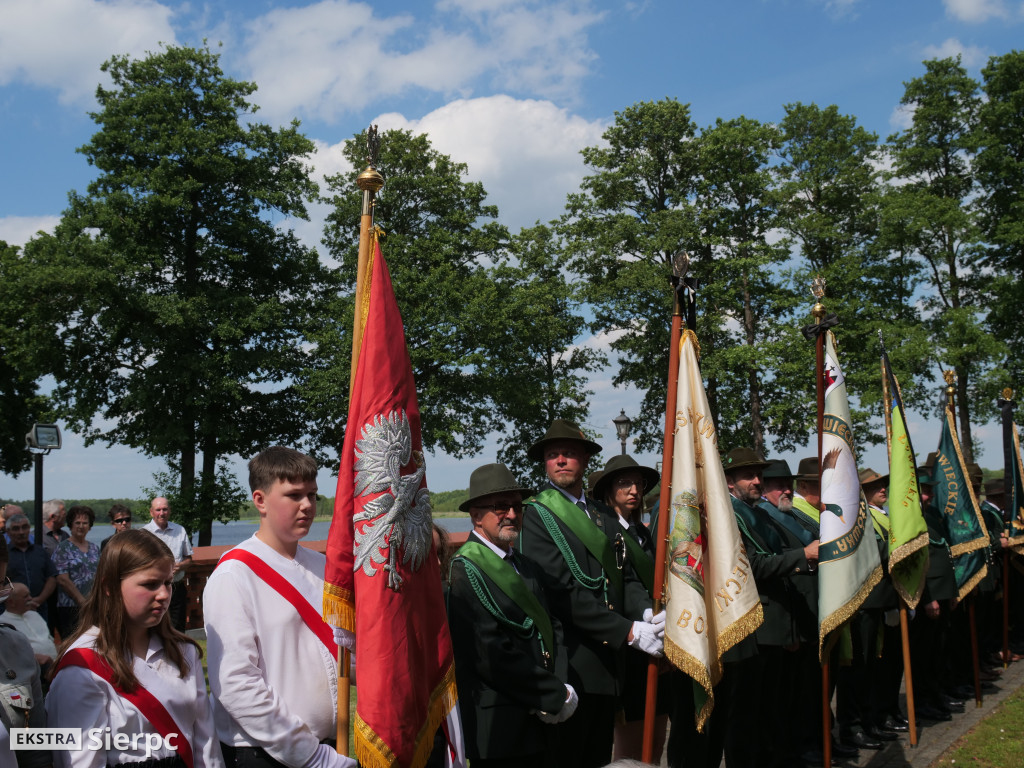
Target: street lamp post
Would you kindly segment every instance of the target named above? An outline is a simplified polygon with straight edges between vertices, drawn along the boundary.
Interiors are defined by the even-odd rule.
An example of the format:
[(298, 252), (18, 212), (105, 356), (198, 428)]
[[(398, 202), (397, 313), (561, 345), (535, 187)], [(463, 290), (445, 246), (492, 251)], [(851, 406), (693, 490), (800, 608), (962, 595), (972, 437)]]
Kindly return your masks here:
[(622, 447), (621, 454), (626, 456), (626, 443), (630, 433), (632, 423), (630, 419), (625, 415), (624, 410), (621, 410), (620, 415), (612, 420), (614, 425)]
[(43, 456), (47, 454), (53, 449), (61, 449), (61, 436), (59, 428), (56, 424), (47, 424), (35, 423), (25, 437), (27, 449), (33, 454), (35, 475), (34, 480), (34, 498), (35, 542), (42, 547), (43, 541), (43, 521), (42, 517), (43, 491)]

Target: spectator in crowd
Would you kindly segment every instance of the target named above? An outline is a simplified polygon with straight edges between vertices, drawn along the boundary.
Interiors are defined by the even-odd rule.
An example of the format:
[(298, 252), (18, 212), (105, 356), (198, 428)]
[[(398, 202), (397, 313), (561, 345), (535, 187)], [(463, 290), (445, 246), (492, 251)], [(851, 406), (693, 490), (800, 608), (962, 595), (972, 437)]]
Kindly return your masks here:
[(12, 580), (26, 584), (30, 591), (29, 607), (39, 612), (44, 618), (48, 618), (47, 601), (56, 588), (56, 569), (41, 546), (37, 546), (29, 540), (31, 526), (27, 517), (23, 514), (16, 514), (8, 517), (7, 528), (10, 544), (8, 572)]
[(101, 549), (94, 543), (87, 541), (86, 537), (95, 520), (94, 512), (89, 506), (72, 506), (68, 513), (71, 535), (70, 539), (59, 544), (53, 555), (53, 564), (57, 572), (57, 579), (60, 589), (58, 600), (56, 628), (63, 640), (69, 637), (77, 626), (80, 609), (90, 591), (95, 577)]
[(43, 503), (43, 545), (47, 555), (51, 556), (60, 542), (70, 538), (70, 534), (63, 529), (66, 519), (65, 504), (63, 500), (53, 499)]
[(105, 538), (101, 543), (101, 550), (106, 547), (113, 536), (131, 529), (132, 519), (132, 515), (131, 511), (127, 506), (120, 504), (114, 504), (109, 510), (108, 515), (113, 528), (113, 534), (109, 537)]
[(12, 626), (28, 638), (42, 671), (44, 677), (57, 654), (55, 644), (45, 621), (36, 610), (29, 608), (30, 592), (25, 584), (19, 582), (12, 584), (10, 595), (5, 605), (6, 611), (2, 620)]
[(150, 506), (151, 522), (146, 524), (144, 528), (158, 536), (170, 549), (174, 558), (173, 589), (169, 612), (173, 626), (180, 631), (185, 631), (187, 617), (187, 590), (184, 580), (186, 569), (192, 558), (192, 548), (188, 533), (183, 527), (170, 521), (170, 508), (168, 500), (162, 496), (153, 499)]

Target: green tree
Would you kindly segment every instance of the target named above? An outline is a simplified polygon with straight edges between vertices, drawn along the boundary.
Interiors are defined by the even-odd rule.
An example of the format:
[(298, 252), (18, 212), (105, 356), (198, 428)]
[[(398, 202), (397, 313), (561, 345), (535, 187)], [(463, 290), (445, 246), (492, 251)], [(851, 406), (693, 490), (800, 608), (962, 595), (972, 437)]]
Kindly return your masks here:
[[(426, 448), (441, 449), (454, 456), (471, 455), (479, 450), (490, 426), (486, 376), (479, 365), (486, 357), (480, 340), (488, 337), (489, 308), (473, 298), (489, 291), (489, 278), (485, 264), (498, 258), (509, 237), (506, 228), (496, 222), (498, 208), (486, 204), (486, 193), (481, 183), (464, 180), (469, 169), (433, 148), (427, 136), (400, 130), (389, 130), (382, 133), (377, 168), (386, 180), (375, 204), (375, 222), (386, 233), (381, 246), (390, 271), (402, 317), (422, 416), (422, 437)], [(308, 393), (330, 430), (320, 435), (324, 445), (340, 450), (347, 413), (347, 392), (351, 355), (352, 294), (355, 282), (361, 195), (354, 180), (364, 166), (365, 136), (357, 136), (345, 143), (344, 154), (355, 170), (326, 179), (332, 207), (323, 241), (340, 265), (338, 276), (343, 287), (329, 307), (330, 320), (317, 335), (323, 354)]]
[(50, 416), (47, 398), (40, 394), (37, 382), (39, 376), (36, 364), (39, 350), (34, 346), (37, 329), (27, 322), (24, 305), (25, 299), (17, 289), (17, 276), (22, 266), (20, 250), (0, 240), (0, 304), (5, 310), (0, 320), (0, 359), (3, 363), (0, 373), (0, 473), (9, 474), (15, 477), (32, 466), (32, 456), (26, 449), (24, 436), (33, 422), (48, 421)]
[(204, 48), (170, 47), (139, 60), (117, 55), (102, 65), (113, 85), (96, 90), (100, 111), (90, 114), (100, 129), (80, 151), (100, 173), (84, 195), (74, 192), (54, 236), (40, 236), (26, 245), (25, 294), (35, 301), (31, 321), (52, 333), (50, 369), (57, 382), (54, 397), (71, 426), (83, 432), (88, 442), (122, 443), (167, 459), (179, 483), (177, 517), (208, 544), (211, 521), (238, 515), (216, 500), (220, 457), (251, 452), (274, 442), (299, 442), (307, 431), (295, 383), (310, 353), (304, 345), (313, 307), (327, 279), (315, 252), (301, 245), (291, 231), (278, 230), (273, 219), (306, 217), (306, 202), (317, 193), (303, 161), (314, 149), (295, 124), (277, 131), (252, 119), (254, 85), (224, 77), (217, 55)]
[(991, 418), (993, 409), (979, 406), (995, 399), (993, 362), (1006, 356), (1003, 345), (985, 329), (986, 311), (980, 266), (985, 253), (984, 236), (974, 205), (979, 192), (973, 163), (978, 146), (977, 120), (980, 103), (977, 82), (968, 76), (958, 57), (924, 62), (925, 74), (906, 83), (901, 103), (914, 111), (911, 126), (890, 138), (893, 163), (892, 177), (899, 182), (886, 197), (885, 217), (899, 251), (911, 253), (922, 262), (929, 289), (922, 294), (925, 325), (933, 341), (935, 357), (941, 366), (956, 372), (960, 438), (968, 461), (975, 455), (971, 429), (971, 415), (983, 423)]
[[(851, 408), (855, 423), (873, 427), (854, 431), (860, 447), (885, 440), (876, 334), (880, 329), (889, 347), (900, 349), (891, 356), (907, 403), (921, 405), (930, 392), (925, 385), (930, 345), (914, 304), (914, 294), (920, 283), (918, 264), (906, 254), (879, 246), (880, 158), (877, 136), (858, 125), (854, 116), (842, 115), (834, 104), (825, 108), (797, 103), (786, 105), (781, 127), (784, 137), (777, 167), (780, 228), (798, 248), (803, 261), (793, 272), (794, 286), (804, 294), (802, 323), (811, 324), (809, 283), (814, 276), (824, 277), (828, 286), (824, 305), (841, 320), (835, 334), (842, 347), (842, 363), (852, 397)], [(809, 350), (799, 354), (800, 368), (783, 375), (802, 376), (809, 387), (813, 388)], [(795, 358), (788, 357), (779, 365), (791, 369)]]
[(537, 464), (526, 457), (527, 448), (545, 431), (554, 418), (566, 418), (582, 424), (588, 416), (591, 391), (586, 388), (587, 375), (607, 363), (601, 351), (576, 344), (587, 329), (576, 290), (567, 281), (563, 248), (551, 226), (538, 225), (523, 230), (511, 239), (508, 255), (492, 270), (489, 291), (481, 296), (481, 312), (488, 312), (493, 320), (484, 369), (488, 376), (494, 429), (500, 434), (498, 460), (506, 464), (517, 476), (539, 485), (545, 478)]
[[(987, 270), (990, 327), (994, 336), (1005, 341), (1010, 349), (1021, 350), (1024, 338), (1020, 317), (1024, 309), (1024, 51), (1012, 51), (1004, 55), (992, 58), (982, 72), (985, 97), (979, 109), (978, 152), (976, 160), (977, 177), (982, 191), (979, 208), (982, 226), (990, 246), (982, 260)], [(1024, 363), (1018, 355), (1009, 355), (1006, 361), (1010, 380), (1017, 388), (1024, 377)]]
[(719, 441), (724, 450), (745, 444), (764, 455), (771, 434), (774, 447), (785, 448), (805, 442), (807, 424), (791, 415), (807, 411), (806, 380), (782, 375), (774, 366), (800, 349), (798, 331), (790, 320), (796, 299), (782, 281), (781, 269), (789, 254), (785, 243), (773, 238), (778, 216), (771, 160), (781, 145), (782, 135), (777, 127), (743, 117), (723, 120), (703, 131), (699, 140), (700, 176), (694, 205), (706, 245), (696, 263), (702, 319), (697, 326), (703, 349), (701, 363), (708, 390), (709, 403), (718, 420)]
[(634, 437), (640, 449), (653, 449), (661, 444), (665, 407), (665, 385), (668, 373), (669, 340), (673, 299), (670, 283), (672, 255), (682, 249), (694, 253), (701, 245), (692, 202), (698, 175), (696, 129), (688, 106), (670, 98), (656, 102), (640, 102), (616, 114), (614, 122), (603, 135), (605, 145), (583, 148), (582, 155), (592, 173), (584, 178), (579, 192), (570, 195), (560, 229), (565, 238), (569, 267), (583, 278), (582, 297), (593, 311), (592, 331), (609, 335), (620, 366), (613, 379), (615, 387), (634, 387), (643, 394), (640, 414), (634, 421)]

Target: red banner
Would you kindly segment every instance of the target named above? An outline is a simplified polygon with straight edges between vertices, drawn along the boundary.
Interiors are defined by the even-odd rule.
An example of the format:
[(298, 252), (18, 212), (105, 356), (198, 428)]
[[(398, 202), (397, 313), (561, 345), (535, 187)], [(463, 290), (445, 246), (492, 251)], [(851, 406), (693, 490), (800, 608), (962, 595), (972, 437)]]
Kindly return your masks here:
[(386, 263), (375, 237), (362, 295), (356, 297), (356, 311), (364, 325), (361, 349), (353, 382), (333, 518), (326, 553), (324, 617), (327, 622), (356, 633), (356, 679), (355, 756), (364, 768), (422, 768), (431, 752), (435, 730), (456, 704), (453, 658), (437, 557), (433, 544), (431, 510), (426, 484), (419, 411), (403, 326)]

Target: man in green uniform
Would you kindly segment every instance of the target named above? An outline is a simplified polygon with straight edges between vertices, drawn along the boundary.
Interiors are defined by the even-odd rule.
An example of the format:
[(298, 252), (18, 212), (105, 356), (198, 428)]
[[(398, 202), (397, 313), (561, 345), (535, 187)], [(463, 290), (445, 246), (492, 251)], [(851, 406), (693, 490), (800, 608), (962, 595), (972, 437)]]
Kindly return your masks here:
[(552, 611), (562, 619), (569, 660), (569, 682), (579, 694), (579, 712), (561, 727), (563, 731), (557, 764), (567, 767), (598, 768), (610, 762), (617, 699), (622, 690), (621, 650), (628, 645), (655, 656), (663, 654), (664, 612), (653, 617), (646, 590), (630, 568), (623, 568), (625, 552), (614, 547), (614, 535), (621, 527), (616, 520), (587, 499), (582, 482), (590, 457), (599, 452), (601, 446), (587, 439), (575, 423), (556, 418), (543, 437), (530, 447), (528, 457), (543, 464), (549, 482), (524, 508), (523, 528), (517, 544), (521, 552), (536, 561), (560, 586), (552, 600)]
[[(764, 618), (755, 635), (758, 651), (757, 662), (737, 698), (742, 708), (738, 721), (746, 721), (746, 739), (755, 744), (760, 753), (751, 765), (782, 768), (799, 764), (799, 738), (790, 719), (798, 709), (799, 649), (802, 642), (812, 642), (816, 637), (817, 623), (794, 579), (812, 573), (817, 566), (818, 541), (803, 546), (795, 535), (772, 519), (758, 504), (761, 500), (763, 485), (762, 471), (769, 465), (750, 448), (736, 448), (724, 456), (723, 465), (738, 526), (761, 600)], [(731, 732), (726, 741), (736, 741)]]
[(572, 717), (578, 701), (574, 688), (567, 684), (567, 663), (560, 622), (550, 614), (544, 589), (545, 576), (537, 564), (511, 548), (522, 526), (523, 498), (534, 491), (519, 486), (508, 469), (502, 464), (489, 464), (475, 469), (470, 478), (470, 498), (459, 507), (470, 515), (474, 528), (452, 562), (448, 607), (467, 753), (475, 768), (556, 768), (557, 739), (560, 729), (553, 726)]

